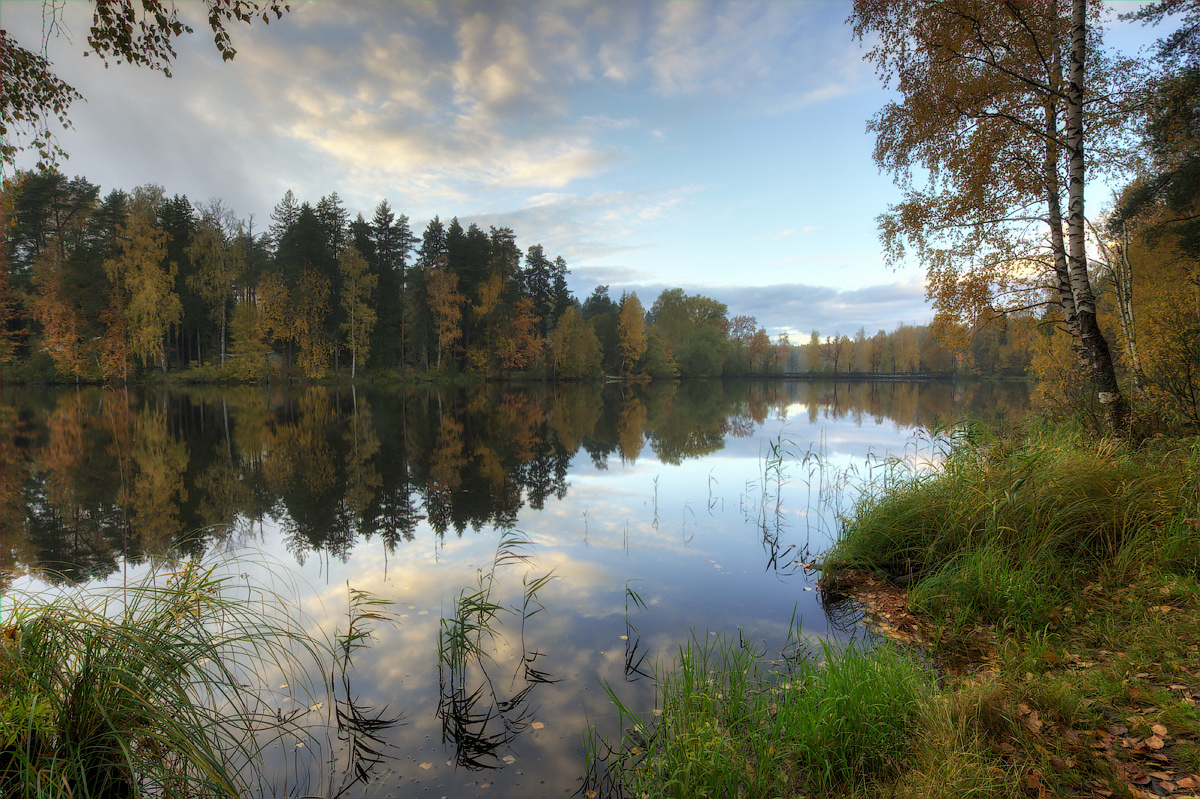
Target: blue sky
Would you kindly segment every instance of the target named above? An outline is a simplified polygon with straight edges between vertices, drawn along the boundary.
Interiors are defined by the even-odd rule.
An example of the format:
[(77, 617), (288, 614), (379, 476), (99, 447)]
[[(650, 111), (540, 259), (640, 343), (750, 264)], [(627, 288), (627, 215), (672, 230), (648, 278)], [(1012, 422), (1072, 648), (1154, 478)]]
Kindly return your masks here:
[[(892, 270), (882, 260), (874, 220), (899, 194), (873, 164), (866, 121), (888, 98), (845, 24), (850, 4), (828, 0), (749, 2), (380, 2), (296, 2), (281, 21), (234, 29), (237, 59), (223, 64), (206, 31), (199, 4), (179, 3), (198, 34), (178, 41), (174, 77), (82, 56), (92, 3), (65, 3), (66, 35), (50, 39), (48, 53), (59, 74), (87, 98), (72, 109), (74, 128), (58, 138), (71, 157), (62, 168), (109, 189), (156, 183), (197, 203), (216, 196), (264, 230), (272, 208), (288, 189), (310, 203), (336, 190), (351, 211), (368, 217), (384, 197), (420, 231), (432, 216), (513, 228), (523, 249), (537, 242), (569, 262), (571, 289), (582, 299), (601, 283), (613, 293), (636, 291), (647, 308), (662, 288), (677, 286), (724, 301), (732, 314), (753, 314), (773, 335), (867, 331), (930, 319), (919, 264)], [(0, 25), (29, 48), (42, 39), (42, 2), (2, 0)], [(1132, 53), (1157, 32), (1114, 21), (1108, 40)]]

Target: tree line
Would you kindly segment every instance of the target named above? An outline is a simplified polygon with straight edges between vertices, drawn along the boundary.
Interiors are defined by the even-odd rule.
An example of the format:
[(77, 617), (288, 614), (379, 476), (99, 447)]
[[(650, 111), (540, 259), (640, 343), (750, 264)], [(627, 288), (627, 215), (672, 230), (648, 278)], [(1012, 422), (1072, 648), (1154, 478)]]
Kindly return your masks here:
[(382, 199), (370, 220), (350, 216), (336, 191), (314, 203), (299, 202), (289, 190), (275, 207), (267, 230), (257, 230), (217, 198), (198, 205), (153, 185), (107, 193), (85, 179), (49, 170), (19, 173), (0, 194), (5, 268), (0, 281), (0, 365), (23, 379), (124, 382), (142, 371), (207, 366), (213, 379), (256, 380), (279, 374), (313, 378), (361, 370), (454, 373), (503, 378), (517, 373), (571, 380), (606, 375), (658, 377), (737, 375), (783, 369), (790, 347), (785, 334), (773, 341), (753, 317), (729, 315), (726, 304), (676, 288), (663, 291), (647, 309), (633, 292), (614, 299), (603, 285), (581, 302), (567, 288), (568, 264), (536, 244), (522, 251), (511, 229), (432, 219), (418, 236), (407, 219)]

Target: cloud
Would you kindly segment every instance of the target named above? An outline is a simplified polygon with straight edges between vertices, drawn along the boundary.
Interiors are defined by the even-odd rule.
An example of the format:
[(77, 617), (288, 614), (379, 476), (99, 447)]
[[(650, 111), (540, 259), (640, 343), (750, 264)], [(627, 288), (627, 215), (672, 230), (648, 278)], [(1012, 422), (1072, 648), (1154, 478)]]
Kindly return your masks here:
[(644, 274), (635, 270), (609, 267), (595, 267), (578, 270), (574, 276), (587, 290), (576, 289), (580, 297), (586, 296), (596, 285), (610, 285), (610, 295), (618, 295), (623, 291), (636, 292), (648, 309), (662, 290), (681, 287), (687, 294), (702, 294), (726, 304), (729, 315), (751, 315), (773, 336), (786, 330), (794, 342), (817, 328), (823, 335), (838, 332), (850, 335), (861, 326), (871, 333), (879, 329), (892, 330), (900, 324), (927, 323), (932, 315), (925, 297), (924, 284), (918, 281), (900, 281), (848, 290), (813, 284), (785, 283), (757, 286), (731, 285), (674, 285), (644, 280)]

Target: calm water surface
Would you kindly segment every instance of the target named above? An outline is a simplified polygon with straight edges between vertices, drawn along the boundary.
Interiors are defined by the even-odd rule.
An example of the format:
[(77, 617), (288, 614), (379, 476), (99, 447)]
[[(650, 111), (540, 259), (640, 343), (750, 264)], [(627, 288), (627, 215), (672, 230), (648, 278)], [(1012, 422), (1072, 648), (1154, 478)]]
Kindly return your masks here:
[[(0, 401), (0, 570), (6, 589), (51, 591), (136, 577), (156, 557), (179, 549), (220, 562), (244, 579), (280, 586), (315, 627), (331, 632), (345, 616), (348, 586), (391, 600), (396, 621), (355, 657), (351, 676), (356, 702), (402, 718), (383, 733), (385, 758), (343, 795), (364, 797), (567, 796), (579, 790), (584, 770), (583, 732), (592, 724), (611, 736), (621, 735), (603, 683), (634, 708), (653, 709), (652, 664), (670, 659), (689, 635), (745, 635), (774, 652), (797, 614), (807, 636), (842, 638), (863, 633), (836, 610), (828, 614), (803, 564), (819, 557), (854, 498), (854, 487), (894, 456), (918, 465), (938, 456), (924, 429), (966, 418), (1022, 414), (1029, 404), (1024, 385), (717, 381), (639, 386), (485, 387), (464, 391), (241, 388), (186, 391), (5, 389)], [(335, 735), (274, 747), (270, 763), (281, 782), (276, 795), (332, 795), (346, 784), (347, 748)], [(483, 648), (488, 656), (457, 669), (439, 657), (439, 634), (453, 617), (460, 596), (484, 590), (503, 607)], [(270, 685), (269, 698), (284, 714), (316, 700), (281, 682)], [(544, 575), (552, 576), (527, 600), (527, 586)], [(494, 566), (505, 549), (525, 556)]]

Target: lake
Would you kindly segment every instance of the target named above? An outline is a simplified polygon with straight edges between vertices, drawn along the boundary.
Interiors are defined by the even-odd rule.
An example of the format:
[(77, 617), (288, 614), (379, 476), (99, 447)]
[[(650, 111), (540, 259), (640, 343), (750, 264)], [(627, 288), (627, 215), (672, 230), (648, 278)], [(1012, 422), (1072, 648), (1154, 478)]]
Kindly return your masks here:
[[(930, 468), (944, 449), (931, 431), (967, 418), (998, 419), (1028, 412), (1026, 385), (934, 382), (694, 381), (639, 385), (489, 385), (463, 390), (297, 387), (171, 389), (5, 388), (0, 396), (0, 589), (57, 591), (136, 578), (156, 559), (179, 550), (219, 563), (242, 579), (278, 586), (314, 628), (330, 632), (345, 619), (350, 587), (390, 601), (396, 624), (378, 626), (370, 645), (357, 651), (350, 674), (356, 707), (399, 720), (377, 731), (382, 758), (368, 758), (369, 782), (351, 782), (348, 744), (335, 734), (273, 745), (269, 758), (280, 796), (331, 795), (348, 786), (346, 797), (567, 796), (579, 791), (586, 767), (583, 735), (591, 724), (610, 737), (622, 733), (605, 685), (627, 705), (653, 711), (653, 667), (670, 660), (689, 635), (741, 637), (775, 653), (798, 618), (806, 638), (863, 637), (850, 608), (824, 606), (808, 564), (819, 558), (861, 486), (898, 458), (910, 469)], [(474, 618), (460, 599), (498, 605), (478, 655), (448, 656), (454, 632)], [(283, 715), (321, 702), (273, 676), (265, 697)]]

